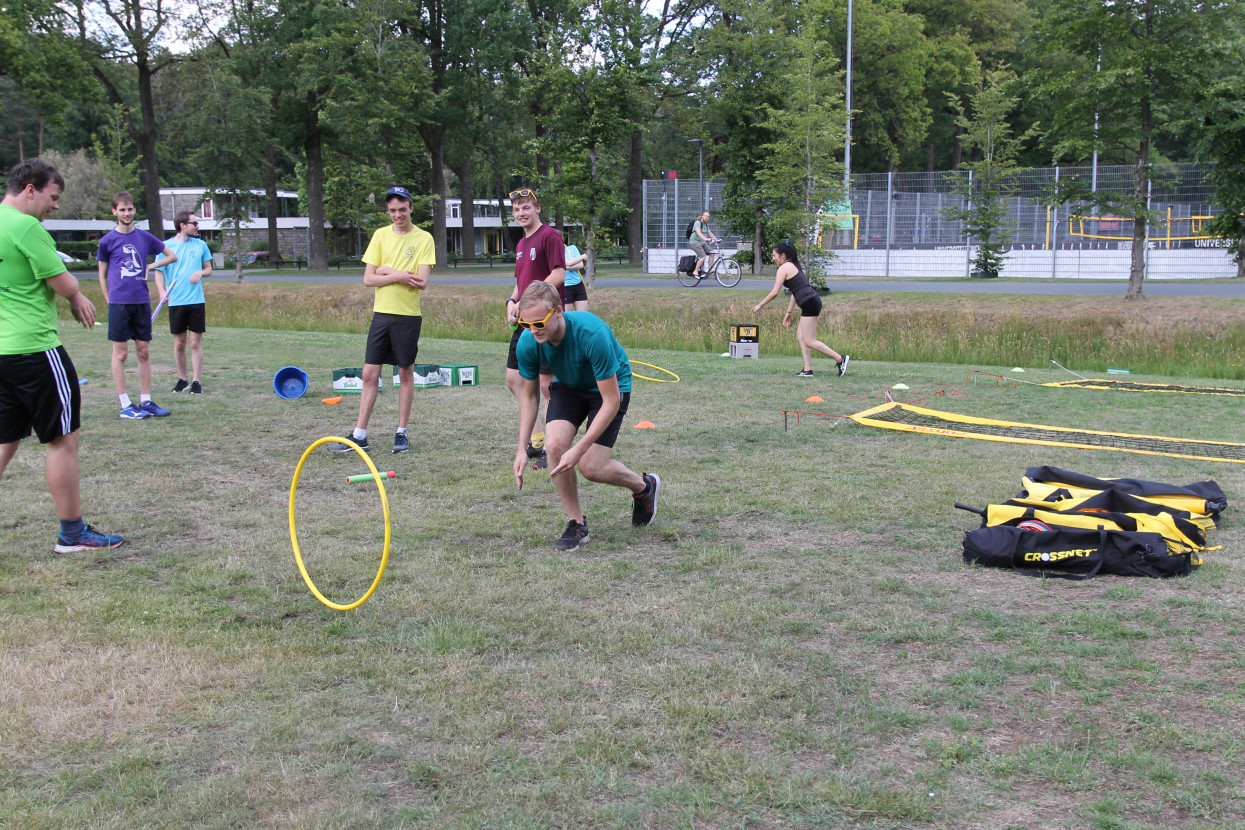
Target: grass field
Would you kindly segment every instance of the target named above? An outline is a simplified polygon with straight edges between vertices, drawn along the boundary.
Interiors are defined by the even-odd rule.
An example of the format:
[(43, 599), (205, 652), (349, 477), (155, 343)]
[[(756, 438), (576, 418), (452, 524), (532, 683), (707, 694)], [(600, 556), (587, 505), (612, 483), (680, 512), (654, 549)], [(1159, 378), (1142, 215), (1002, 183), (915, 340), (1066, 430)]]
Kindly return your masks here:
[[(882, 362), (869, 343), (828, 341), (853, 353), (851, 372), (840, 380), (821, 358), (812, 381), (794, 378), (800, 360), (762, 342), (761, 361), (724, 360), (725, 328), (704, 349), (658, 350), (640, 324), (615, 323), (633, 358), (677, 371), (679, 384), (638, 383), (615, 456), (664, 480), (659, 518), (650, 529), (631, 529), (626, 494), (590, 484), (582, 489), (593, 541), (571, 555), (552, 549), (565, 520), (550, 483), (534, 473), (517, 493), (510, 472), (517, 416), (503, 380), (504, 347), (432, 321), (419, 360), (479, 364), (482, 386), (418, 391), (409, 455), (388, 456), (398, 397), (387, 388), (371, 424), (392, 513), (392, 554), (383, 583), (368, 604), (345, 614), (322, 607), (303, 586), (290, 549), (286, 504), (295, 463), (313, 439), (345, 432), (357, 413), (353, 399), (326, 407), (331, 369), (359, 365), (363, 338), (351, 332), (212, 327), (203, 397), (172, 396), (171, 341), (158, 327), (153, 349), (157, 401), (175, 411), (167, 420), (119, 421), (103, 331), (61, 330), (83, 378), (83, 488), (87, 521), (128, 538), (125, 547), (93, 555), (53, 556), (54, 510), (43, 479), (43, 450), (27, 441), (5, 474), (0, 522), (0, 828), (399, 828), (1228, 828), (1245, 826), (1245, 571), (1240, 510), (1245, 465), (902, 434), (809, 415), (784, 432), (782, 409), (845, 415), (875, 405), (898, 382), (896, 398), (961, 413), (1088, 429), (1241, 441), (1245, 425), (1240, 399), (973, 384), (968, 368), (1032, 380), (1063, 379), (1042, 360), (952, 364)], [(951, 507), (956, 500), (979, 506), (1013, 496), (1028, 465), (1181, 483), (1216, 479), (1231, 503), (1202, 568), (1183, 580), (1042, 581), (964, 566), (959, 543), (976, 518)], [(377, 488), (344, 483), (364, 463), (318, 452), (304, 470), (297, 500), (299, 540), (317, 585), (339, 602), (361, 595), (378, 567), (383, 529)], [(313, 380), (306, 398), (282, 401), (271, 390), (274, 370), (298, 364)], [(927, 299), (893, 300), (894, 319), (935, 330)], [(601, 296), (603, 315), (628, 302)], [(905, 336), (879, 327), (871, 343)], [(1175, 382), (1224, 385), (1182, 375)]]

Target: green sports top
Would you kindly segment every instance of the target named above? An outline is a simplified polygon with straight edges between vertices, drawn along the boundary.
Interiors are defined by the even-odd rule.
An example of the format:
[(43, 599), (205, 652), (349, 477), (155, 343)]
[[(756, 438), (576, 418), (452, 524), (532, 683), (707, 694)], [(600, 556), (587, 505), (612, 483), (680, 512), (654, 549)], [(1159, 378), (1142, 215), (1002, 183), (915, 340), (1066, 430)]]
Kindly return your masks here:
[(7, 355), (43, 352), (61, 345), (57, 332), (57, 312), (54, 292), (46, 280), (66, 272), (51, 236), (37, 219), (7, 205), (0, 205), (0, 354)]

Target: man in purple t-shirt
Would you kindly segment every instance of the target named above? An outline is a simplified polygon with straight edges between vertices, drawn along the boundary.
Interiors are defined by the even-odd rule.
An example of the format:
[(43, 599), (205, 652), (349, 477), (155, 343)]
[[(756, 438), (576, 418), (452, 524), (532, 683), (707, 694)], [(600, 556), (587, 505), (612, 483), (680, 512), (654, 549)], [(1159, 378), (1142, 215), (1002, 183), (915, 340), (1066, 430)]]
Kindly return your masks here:
[[(114, 195), (112, 212), (118, 223), (115, 229), (101, 238), (97, 252), (99, 280), (108, 311), (109, 340), (112, 344), (111, 371), (120, 403), (122, 420), (169, 416), (170, 411), (160, 407), (151, 400), (151, 375), (149, 347), (152, 336), (151, 306), (147, 280), (149, 269), (158, 269), (177, 261), (177, 256), (164, 242), (148, 232), (134, 227), (135, 211), (133, 196), (126, 191)], [(131, 338), (135, 342), (140, 388), (140, 403), (136, 407), (127, 394), (125, 378), (125, 363), (128, 356), (128, 342)], [(165, 258), (148, 266), (148, 258), (162, 253)]]
[[(517, 324), (518, 299), (531, 282), (543, 281), (557, 287), (560, 300), (564, 305), (565, 247), (562, 237), (555, 229), (542, 223), (540, 217), (541, 208), (536, 192), (528, 187), (510, 192), (512, 217), (525, 234), (516, 247), (515, 288), (506, 302), (507, 323), (513, 330), (507, 361), (506, 383), (517, 401), (524, 388), (524, 382), (520, 374), (516, 348), (522, 331)], [(547, 462), (544, 450), (544, 422), (538, 409), (535, 426), (528, 452), (538, 469), (545, 467)], [(553, 378), (552, 370), (542, 363), (539, 370), (540, 387), (543, 398), (549, 399), (549, 385)]]

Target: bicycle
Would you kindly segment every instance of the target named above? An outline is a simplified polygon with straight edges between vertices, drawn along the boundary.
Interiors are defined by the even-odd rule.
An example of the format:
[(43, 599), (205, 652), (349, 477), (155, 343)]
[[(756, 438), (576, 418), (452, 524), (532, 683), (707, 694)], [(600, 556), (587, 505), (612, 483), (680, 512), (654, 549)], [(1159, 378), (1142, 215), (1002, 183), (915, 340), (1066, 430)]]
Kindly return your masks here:
[(683, 272), (679, 272), (678, 279), (683, 286), (690, 287), (698, 286), (703, 279), (715, 278), (722, 287), (733, 287), (741, 281), (742, 271), (738, 262), (730, 257), (723, 256), (720, 251), (720, 245), (715, 245), (712, 249), (714, 260), (713, 266), (706, 272), (698, 274), (690, 274)]

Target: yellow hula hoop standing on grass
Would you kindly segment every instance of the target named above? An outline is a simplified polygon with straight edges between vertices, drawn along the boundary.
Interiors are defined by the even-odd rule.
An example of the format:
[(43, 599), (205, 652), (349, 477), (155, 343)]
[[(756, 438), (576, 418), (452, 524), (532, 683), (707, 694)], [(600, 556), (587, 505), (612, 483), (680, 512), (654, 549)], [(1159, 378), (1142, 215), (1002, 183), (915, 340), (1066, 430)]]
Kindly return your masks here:
[[(341, 611), (351, 610), (360, 606), (370, 598), (380, 584), (386, 567), (390, 549), (391, 535), (390, 512), (383, 477), (368, 455), (352, 440), (332, 436), (319, 439), (310, 445), (302, 455), (297, 465), (290, 488), (288, 516), (292, 546), (297, 565), (304, 581), (314, 596), (326, 606)], [(320, 592), (309, 575), (301, 555), (295, 524), (295, 502), (298, 483), (305, 463), (313, 451), (322, 445), (332, 442), (348, 445), (364, 460), (374, 477), (379, 493), (384, 515), (384, 545), (379, 569), (369, 588), (359, 599), (349, 604), (341, 604), (331, 601)]]
[(662, 378), (654, 378), (645, 376), (632, 371), (633, 377), (660, 383), (676, 383), (680, 381), (680, 377), (672, 371), (650, 364), (634, 360), (629, 360), (632, 366), (638, 365), (652, 368), (671, 376), (673, 380)]

